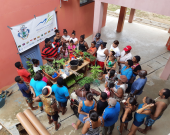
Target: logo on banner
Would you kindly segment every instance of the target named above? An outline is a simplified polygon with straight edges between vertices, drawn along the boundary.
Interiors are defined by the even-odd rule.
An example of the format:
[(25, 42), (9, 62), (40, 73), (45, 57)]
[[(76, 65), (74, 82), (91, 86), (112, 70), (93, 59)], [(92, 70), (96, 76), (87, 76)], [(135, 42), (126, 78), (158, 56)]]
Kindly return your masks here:
[(53, 19), (53, 15), (49, 16), (51, 15), (48, 14), (47, 18), (46, 18), (42, 21), (38, 23), (38, 25), (36, 27), (40, 25), (41, 24), (46, 24)]
[(24, 40), (28, 38), (30, 31), (31, 30), (27, 29), (28, 28), (24, 26), (26, 25), (22, 25), (19, 31), (18, 32), (18, 37), (22, 38)]

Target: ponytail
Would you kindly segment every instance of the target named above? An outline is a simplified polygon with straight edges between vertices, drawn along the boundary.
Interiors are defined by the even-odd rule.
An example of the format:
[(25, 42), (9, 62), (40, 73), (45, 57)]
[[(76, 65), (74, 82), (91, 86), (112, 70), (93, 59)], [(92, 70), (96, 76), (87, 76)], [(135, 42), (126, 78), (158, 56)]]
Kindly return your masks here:
[(93, 99), (93, 94), (91, 92), (87, 92), (86, 95), (87, 100), (92, 101), (93, 101), (94, 97)]

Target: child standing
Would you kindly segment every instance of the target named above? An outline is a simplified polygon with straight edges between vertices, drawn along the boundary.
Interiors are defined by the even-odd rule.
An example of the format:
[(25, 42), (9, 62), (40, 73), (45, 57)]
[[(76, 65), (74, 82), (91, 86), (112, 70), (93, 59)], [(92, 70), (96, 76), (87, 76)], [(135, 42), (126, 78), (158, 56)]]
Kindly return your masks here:
[(28, 86), (31, 79), (30, 75), (32, 75), (22, 66), (24, 65), (20, 62), (16, 62), (15, 65), (15, 66), (17, 69), (18, 75), (22, 77), (23, 78), (25, 83), (26, 83)]
[(41, 70), (40, 66), (39, 65), (39, 60), (35, 59), (32, 59), (33, 65), (33, 69), (35, 73), (39, 70)]
[[(37, 106), (35, 107), (32, 106), (33, 102), (33, 101), (30, 88), (26, 85), (22, 77), (18, 76), (16, 78), (15, 76), (15, 81), (16, 81), (20, 90), (25, 98), (26, 98), (26, 102), (27, 102), (29, 107), (33, 110), (35, 110), (39, 108)], [(34, 93), (34, 96), (35, 94), (33, 90), (32, 93)]]
[[(68, 49), (65, 43), (63, 43), (63, 45), (60, 51), (63, 55), (64, 58), (68, 57), (68, 53), (69, 55), (68, 50)], [(62, 56), (61, 55), (61, 57), (62, 57)]]
[(73, 53), (75, 50), (76, 46), (72, 44), (74, 44), (73, 40), (70, 40), (70, 45), (69, 43), (68, 49), (70, 54), (74, 54)]

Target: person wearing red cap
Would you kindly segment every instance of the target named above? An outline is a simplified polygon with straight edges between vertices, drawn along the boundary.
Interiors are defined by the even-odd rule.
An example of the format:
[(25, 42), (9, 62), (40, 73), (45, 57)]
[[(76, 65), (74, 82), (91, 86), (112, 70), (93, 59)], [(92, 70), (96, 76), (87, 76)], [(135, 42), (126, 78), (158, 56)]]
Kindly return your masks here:
[(125, 66), (125, 62), (128, 60), (132, 60), (132, 54), (130, 52), (132, 48), (129, 44), (128, 46), (125, 47), (121, 53), (120, 59), (118, 61), (119, 66), (120, 64), (120, 69), (121, 69)]

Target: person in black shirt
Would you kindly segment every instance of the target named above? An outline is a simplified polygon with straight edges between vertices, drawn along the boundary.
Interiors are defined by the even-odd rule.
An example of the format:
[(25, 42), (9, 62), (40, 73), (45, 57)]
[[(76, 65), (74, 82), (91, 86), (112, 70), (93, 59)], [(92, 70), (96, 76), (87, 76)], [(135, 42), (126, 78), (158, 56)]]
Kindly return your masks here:
[(100, 100), (98, 101), (97, 106), (97, 112), (99, 116), (102, 116), (104, 109), (108, 106), (108, 102), (106, 100), (107, 98), (107, 94), (105, 92), (101, 92)]

